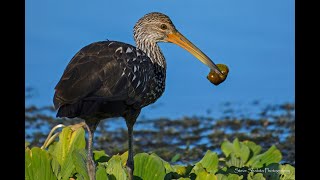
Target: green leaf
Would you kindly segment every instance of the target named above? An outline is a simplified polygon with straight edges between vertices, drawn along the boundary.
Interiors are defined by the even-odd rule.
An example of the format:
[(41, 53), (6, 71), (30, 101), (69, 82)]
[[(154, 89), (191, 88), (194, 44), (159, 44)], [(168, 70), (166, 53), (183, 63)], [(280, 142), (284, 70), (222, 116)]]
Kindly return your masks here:
[(237, 152), (241, 150), (240, 142), (239, 141), (237, 137), (236, 139), (234, 139), (233, 143), (234, 151), (238, 151)]
[(96, 180), (107, 180), (109, 179), (107, 175), (106, 168), (104, 166), (100, 165), (97, 167), (96, 176)]
[(163, 162), (163, 160), (156, 155), (154, 154), (148, 155), (150, 154), (144, 153), (138, 153), (140, 154), (136, 154), (134, 158), (134, 165), (135, 169), (134, 172), (134, 176), (136, 176), (144, 180), (162, 180), (165, 178), (166, 172)]
[(50, 163), (52, 158), (50, 156), (46, 151), (41, 149), (37, 147), (33, 147), (30, 151), (30, 149), (26, 149), (25, 152), (25, 179), (28, 180), (44, 180), (42, 179), (49, 180), (56, 180), (56, 178), (52, 171)]
[(254, 142), (250, 141), (244, 141), (243, 144), (245, 144), (248, 148), (249, 146), (249, 148), (253, 154), (253, 156), (254, 156), (260, 153), (262, 148), (261, 146), (255, 144)]
[(289, 164), (285, 164), (287, 165), (281, 165), (280, 168), (280, 180), (294, 180), (295, 178), (295, 168)]
[(124, 168), (122, 163), (121, 156), (119, 155), (115, 155), (111, 157), (112, 158), (108, 161), (108, 165), (106, 169), (106, 170), (109, 175), (110, 179), (115, 178), (117, 180), (127, 180), (127, 176), (125, 168)]
[(217, 180), (228, 180), (228, 177), (226, 175), (222, 174), (216, 174)]
[(197, 163), (194, 165), (197, 166), (199, 164), (201, 164), (203, 168), (205, 168), (207, 172), (213, 173), (213, 174), (217, 172), (218, 170), (218, 164), (219, 160), (218, 159), (218, 155), (216, 153), (212, 152), (209, 150), (208, 150), (203, 158)]
[(198, 173), (196, 179), (197, 180), (217, 180), (218, 179), (214, 174), (206, 172), (207, 171), (202, 171)]
[(53, 172), (57, 179), (61, 179), (61, 174), (60, 173), (61, 167), (57, 160), (54, 158), (53, 158), (51, 162), (51, 165)]
[[(165, 173), (166, 175), (164, 179), (165, 180), (169, 180), (179, 178), (180, 176), (177, 171), (177, 168), (179, 168), (174, 166), (180, 166), (178, 165), (169, 165), (171, 164), (167, 162), (160, 158), (160, 159), (162, 162), (165, 169)], [(190, 172), (192, 168), (190, 169), (185, 169), (186, 174), (188, 170), (189, 173)], [(180, 169), (179, 173), (180, 171), (181, 173), (185, 170), (181, 169)]]
[(128, 158), (128, 151), (127, 151), (125, 152), (121, 155), (121, 157), (122, 165), (125, 166), (126, 166), (126, 165)]
[(60, 142), (56, 143), (55, 148), (53, 153), (56, 157), (59, 163), (63, 166), (64, 162), (70, 154), (74, 149), (84, 149), (85, 147), (85, 136), (83, 128), (80, 128), (75, 131), (71, 131), (73, 130), (69, 127), (64, 127), (66, 128), (63, 128), (61, 133), (59, 136), (59, 141)]
[(172, 157), (170, 161), (173, 163), (180, 159), (181, 155), (180, 154), (176, 154), (176, 155)]
[(236, 154), (232, 152), (226, 160), (226, 164), (229, 168), (235, 166), (233, 167), (237, 167), (241, 168), (244, 167), (244, 162), (240, 157), (235, 155)]
[(174, 168), (174, 172), (175, 172), (180, 175), (182, 175), (182, 176), (186, 174), (186, 167), (181, 165), (174, 165), (173, 168)]
[(280, 164), (276, 163), (273, 163), (261, 169), (265, 170), (264, 171), (264, 173), (263, 173), (265, 178), (268, 179), (272, 179), (279, 180), (279, 174), (276, 172), (280, 170)]
[(225, 155), (227, 158), (234, 150), (233, 144), (228, 141), (224, 141), (221, 145), (221, 149), (222, 151)]
[(272, 163), (278, 163), (281, 161), (282, 157), (282, 155), (280, 151), (273, 145), (273, 146), (268, 149), (265, 153), (257, 155), (251, 158), (246, 164), (247, 166), (251, 166), (253, 168), (260, 168), (264, 166), (267, 166)]
[(50, 145), (49, 150), (49, 151), (55, 160), (59, 163), (60, 167), (60, 171), (58, 175), (58, 177), (62, 177), (63, 180), (68, 180), (72, 175), (73, 170), (74, 172), (75, 166), (73, 162), (72, 155), (73, 150), (78, 149), (84, 149), (85, 147), (85, 133), (82, 127), (77, 129), (73, 131), (70, 127), (66, 127), (62, 129), (62, 131), (59, 136), (59, 140), (55, 145), (51, 147)]
[[(171, 173), (169, 172), (174, 172), (174, 168), (172, 167), (170, 163), (165, 161), (159, 157), (162, 162), (165, 169), (166, 174)], [(156, 154), (153, 155), (158, 156)]]
[(265, 167), (264, 170), (265, 170), (264, 175), (266, 178), (267, 179), (287, 180), (294, 180), (295, 178), (295, 168), (292, 166), (288, 164), (284, 165), (278, 164), (276, 162)]
[(235, 151), (236, 149), (235, 153), (237, 156), (241, 156), (240, 157), (243, 161), (244, 163), (247, 162), (248, 159), (250, 154), (250, 149), (243, 143), (238, 141), (238, 139), (236, 138), (233, 143), (235, 146)]
[(248, 161), (250, 154), (250, 149), (243, 143), (238, 141), (237, 137), (233, 142), (234, 143), (231, 143), (228, 141), (223, 142), (221, 146), (221, 149), (222, 151), (225, 155), (227, 157), (226, 162), (229, 167), (234, 166), (239, 167), (243, 167), (244, 164)]
[(99, 162), (104, 163), (102, 162), (107, 162), (110, 158), (105, 152), (104, 150), (99, 151), (95, 150), (94, 152), (93, 150), (93, 158), (95, 162)]
[(64, 162), (64, 163), (61, 167), (61, 171), (60, 171), (62, 178), (62, 180), (68, 180), (72, 175), (72, 173), (75, 167), (72, 161), (72, 159), (70, 155), (69, 155)]
[(199, 164), (195, 165), (191, 171), (191, 173), (198, 174), (203, 171), (206, 171), (202, 165), (201, 163), (197, 163)]
[(228, 176), (228, 180), (242, 180), (243, 178), (242, 174), (241, 176), (234, 174), (229, 174)]
[(262, 173), (258, 173), (254, 174), (254, 172), (251, 172), (248, 174), (248, 178), (246, 179), (251, 180), (266, 180)]
[(87, 153), (85, 149), (75, 149), (72, 154), (73, 163), (78, 174), (79, 173), (83, 178), (84, 179), (89, 179), (89, 175), (88, 175), (86, 163), (87, 161)]

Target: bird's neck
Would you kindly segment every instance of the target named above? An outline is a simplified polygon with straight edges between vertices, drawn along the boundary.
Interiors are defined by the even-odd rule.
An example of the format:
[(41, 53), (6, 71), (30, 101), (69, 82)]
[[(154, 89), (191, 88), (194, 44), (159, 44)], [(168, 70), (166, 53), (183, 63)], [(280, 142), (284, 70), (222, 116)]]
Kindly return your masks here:
[(137, 47), (138, 48), (147, 54), (147, 55), (151, 60), (153, 63), (157, 63), (160, 66), (164, 68), (166, 68), (166, 62), (161, 50), (158, 44), (155, 42), (147, 40), (143, 40), (137, 41), (136, 39), (136, 43)]

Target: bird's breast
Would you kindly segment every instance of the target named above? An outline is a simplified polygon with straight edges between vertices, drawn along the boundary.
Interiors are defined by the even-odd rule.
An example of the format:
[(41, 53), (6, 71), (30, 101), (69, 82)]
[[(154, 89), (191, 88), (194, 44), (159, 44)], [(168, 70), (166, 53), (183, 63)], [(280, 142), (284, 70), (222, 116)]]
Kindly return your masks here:
[(154, 66), (154, 74), (152, 78), (151, 76), (148, 86), (147, 90), (148, 89), (143, 97), (143, 106), (146, 106), (153, 103), (159, 98), (160, 98), (163, 93), (165, 90), (166, 71), (165, 68), (162, 67), (156, 64)]

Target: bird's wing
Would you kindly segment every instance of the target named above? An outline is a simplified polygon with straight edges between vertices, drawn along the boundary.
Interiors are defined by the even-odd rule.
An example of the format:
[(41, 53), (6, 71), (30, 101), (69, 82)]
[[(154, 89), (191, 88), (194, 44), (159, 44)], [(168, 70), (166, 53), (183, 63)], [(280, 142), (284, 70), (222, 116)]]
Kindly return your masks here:
[(71, 60), (67, 66), (60, 80), (55, 88), (54, 102), (55, 108), (59, 108), (62, 104), (72, 104), (85, 98), (102, 98), (112, 100), (125, 100), (129, 103), (139, 99), (141, 94), (146, 90), (146, 85), (153, 72), (153, 66), (150, 60), (143, 52), (128, 44), (114, 41), (103, 41), (99, 42), (93, 43), (81, 49)]

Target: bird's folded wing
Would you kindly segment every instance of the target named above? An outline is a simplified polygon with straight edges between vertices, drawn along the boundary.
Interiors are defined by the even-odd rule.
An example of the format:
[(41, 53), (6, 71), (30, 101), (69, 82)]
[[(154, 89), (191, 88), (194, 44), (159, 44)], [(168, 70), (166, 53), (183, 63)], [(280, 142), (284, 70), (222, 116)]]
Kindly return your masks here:
[[(99, 98), (99, 97), (112, 100), (127, 100), (129, 96), (133, 97), (140, 93), (146, 89), (145, 85), (147, 78), (142, 76), (150, 75), (145, 71), (152, 69), (150, 61), (141, 61), (141, 55), (137, 57), (137, 52), (133, 46), (118, 42), (104, 41), (102, 42), (93, 43), (81, 49), (72, 59), (66, 68), (60, 80), (55, 88), (54, 102), (55, 108), (59, 108), (62, 104), (71, 104), (76, 102), (85, 98)], [(127, 47), (132, 49), (132, 53), (124, 53)], [(136, 58), (136, 62), (132, 60)], [(153, 74), (153, 71), (148, 72)]]

